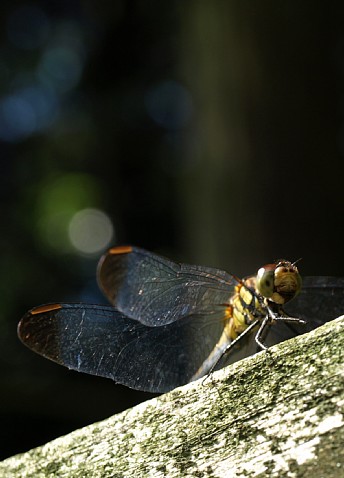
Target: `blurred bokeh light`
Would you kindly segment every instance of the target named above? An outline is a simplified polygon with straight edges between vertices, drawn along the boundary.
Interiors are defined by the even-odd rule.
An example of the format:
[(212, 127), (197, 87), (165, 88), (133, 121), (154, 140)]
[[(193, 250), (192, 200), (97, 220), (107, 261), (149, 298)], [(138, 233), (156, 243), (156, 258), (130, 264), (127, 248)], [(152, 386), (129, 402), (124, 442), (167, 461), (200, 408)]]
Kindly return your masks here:
[(32, 50), (44, 46), (45, 42), (48, 40), (51, 28), (51, 23), (44, 10), (33, 4), (16, 7), (8, 14), (6, 23), (7, 28), (6, 28), (8, 40), (16, 47), (25, 50)]
[(76, 221), (77, 223), (76, 214), (79, 214), (79, 231), (81, 226), (80, 221), (80, 213), (86, 206), (95, 206), (99, 203), (101, 195), (100, 187), (92, 176), (80, 173), (70, 173), (50, 178), (39, 188), (36, 203), (36, 227), (37, 233), (36, 237), (42, 242), (42, 245), (54, 249), (58, 252), (63, 253), (70, 251), (72, 245), (75, 247), (78, 242), (76, 235), (78, 235)]
[(145, 101), (148, 114), (155, 122), (169, 130), (179, 129), (186, 125), (192, 114), (192, 101), (191, 94), (181, 85), (174, 81), (167, 81), (146, 92)]
[[(82, 76), (84, 62), (87, 56), (81, 27), (77, 21), (70, 19), (59, 19), (49, 18), (42, 8), (32, 4), (14, 8), (5, 20), (7, 36), (9, 42), (3, 63), (3, 70), (7, 68), (9, 79), (8, 85), (10, 90), (0, 98), (0, 137), (3, 141), (14, 142), (21, 141), (52, 126), (58, 118), (66, 94), (77, 86)], [(12, 53), (10, 43), (18, 50), (15, 64), (6, 64), (6, 60), (10, 56), (8, 63), (13, 63)]]
[(81, 210), (74, 214), (69, 223), (69, 237), (72, 244), (79, 253), (87, 255), (95, 255), (99, 257), (100, 253), (104, 251), (110, 244), (113, 239), (114, 231), (112, 223), (108, 215), (107, 215), (102, 211), (92, 208), (87, 208)]

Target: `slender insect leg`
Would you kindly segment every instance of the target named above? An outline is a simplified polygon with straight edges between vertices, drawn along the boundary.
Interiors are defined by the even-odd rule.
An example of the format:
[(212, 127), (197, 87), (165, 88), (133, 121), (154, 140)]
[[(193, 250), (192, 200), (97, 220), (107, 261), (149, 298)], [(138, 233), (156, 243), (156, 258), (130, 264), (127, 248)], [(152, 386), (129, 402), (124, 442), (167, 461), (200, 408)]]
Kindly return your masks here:
[(255, 340), (257, 344), (261, 349), (266, 350), (268, 349), (268, 347), (262, 343), (261, 339), (265, 328), (271, 319), (270, 314), (267, 314), (263, 320), (259, 328), (255, 337)]
[(270, 321), (278, 321), (289, 322), (293, 323), (306, 324), (307, 322), (302, 319), (285, 316), (281, 316), (277, 314), (269, 307), (267, 307), (268, 313), (261, 324), (261, 325), (255, 337), (255, 340), (258, 345), (264, 350), (268, 350), (268, 347), (263, 344), (261, 340), (265, 328), (269, 322)]
[(259, 322), (258, 318), (244, 330), (238, 337), (228, 344), (219, 357), (209, 369), (209, 370), (207, 374), (208, 375), (212, 374), (218, 364), (224, 355), (228, 353), (238, 342), (256, 326)]
[(291, 322), (298, 323), (303, 325), (307, 324), (307, 321), (303, 320), (303, 319), (291, 317), (285, 316), (277, 316), (273, 318), (275, 319), (273, 320), (287, 322)]

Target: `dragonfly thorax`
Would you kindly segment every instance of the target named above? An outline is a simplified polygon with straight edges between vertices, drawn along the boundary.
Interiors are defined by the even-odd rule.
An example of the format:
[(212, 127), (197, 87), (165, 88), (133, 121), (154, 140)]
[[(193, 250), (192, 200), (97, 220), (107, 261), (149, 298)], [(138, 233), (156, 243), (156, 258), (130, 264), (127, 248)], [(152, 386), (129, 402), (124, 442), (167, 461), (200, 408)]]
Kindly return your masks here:
[(237, 338), (250, 324), (258, 318), (263, 318), (266, 314), (264, 299), (261, 300), (260, 295), (256, 293), (256, 277), (245, 278), (245, 280), (236, 286), (235, 293), (231, 299), (232, 315), (232, 319), (230, 326), (231, 331), (230, 335), (233, 340)]

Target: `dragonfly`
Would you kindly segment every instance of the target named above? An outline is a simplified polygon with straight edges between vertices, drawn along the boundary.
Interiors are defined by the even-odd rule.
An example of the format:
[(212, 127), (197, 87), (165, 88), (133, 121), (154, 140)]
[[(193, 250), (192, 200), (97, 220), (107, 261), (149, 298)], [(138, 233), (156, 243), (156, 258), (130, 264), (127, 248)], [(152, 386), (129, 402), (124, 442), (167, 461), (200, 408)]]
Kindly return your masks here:
[(18, 333), (20, 340), (33, 351), (69, 369), (112, 379), (116, 382), (138, 390), (163, 393), (204, 376), (216, 370), (282, 341), (311, 330), (336, 317), (344, 312), (344, 278), (318, 276), (301, 279), (296, 263), (280, 260), (260, 268), (256, 275), (241, 279), (224, 271), (208, 267), (176, 263), (161, 256), (133, 246), (118, 246), (110, 249), (100, 259), (97, 270), (98, 283), (111, 305), (97, 305), (81, 303), (55, 303), (38, 306), (27, 312), (19, 322)]

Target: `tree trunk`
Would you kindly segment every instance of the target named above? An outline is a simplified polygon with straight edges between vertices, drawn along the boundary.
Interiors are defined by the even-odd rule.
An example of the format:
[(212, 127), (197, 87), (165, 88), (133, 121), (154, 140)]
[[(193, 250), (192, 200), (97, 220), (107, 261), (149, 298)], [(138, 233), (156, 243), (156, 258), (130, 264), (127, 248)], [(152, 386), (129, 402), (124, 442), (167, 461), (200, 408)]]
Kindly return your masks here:
[(7, 459), (0, 464), (0, 477), (14, 477), (113, 477), (227, 477), (340, 477), (344, 476), (344, 423), (343, 419), (344, 389), (342, 354), (344, 347), (344, 316), (323, 326), (312, 332), (283, 343), (213, 374), (210, 378), (189, 384), (101, 422), (91, 425), (23, 454)]

